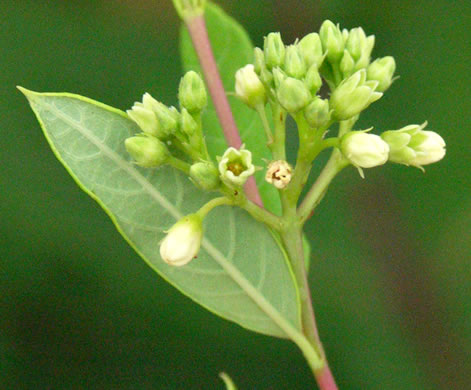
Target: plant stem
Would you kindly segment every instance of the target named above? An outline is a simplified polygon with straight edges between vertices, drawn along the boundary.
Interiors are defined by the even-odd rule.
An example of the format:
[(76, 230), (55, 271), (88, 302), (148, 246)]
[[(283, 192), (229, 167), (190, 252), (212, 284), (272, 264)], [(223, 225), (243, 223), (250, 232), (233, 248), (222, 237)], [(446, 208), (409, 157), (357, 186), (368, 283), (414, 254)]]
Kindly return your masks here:
[(224, 197), (213, 198), (213, 199), (209, 201), (198, 210), (197, 212), (200, 216), (204, 218), (210, 211), (216, 207), (223, 205), (232, 205), (234, 204), (234, 200), (224, 196)]
[(274, 142), (271, 146), (271, 149), (274, 160), (286, 160), (285, 142), (286, 134), (286, 113), (278, 103), (272, 103), (271, 106), (272, 113), (274, 126)]
[(306, 269), (304, 263), (304, 254), (302, 240), (302, 224), (296, 222), (291, 225), (287, 225), (281, 234), (282, 241), (290, 259), (299, 290), (301, 305), (301, 311), (303, 332), (317, 353), (322, 359), (322, 367), (313, 369), (313, 365), (309, 362), (314, 375), (318, 384), (320, 390), (337, 390), (337, 386), (334, 379), (327, 362), (317, 329), (308, 281)]
[(318, 177), (304, 198), (299, 207), (297, 213), (303, 224), (310, 216), (317, 205), (318, 205), (334, 177), (345, 167), (349, 164), (348, 163), (338, 150), (334, 150), (330, 158)]
[[(207, 31), (204, 15), (195, 15), (195, 16), (184, 19), (200, 62), (203, 73), (225, 137), (228, 145), (238, 149), (242, 146), (242, 141), (229, 104), (213, 53)], [(252, 175), (248, 180), (245, 186), (245, 191), (247, 195), (252, 201), (261, 206), (263, 205), (254, 177)]]

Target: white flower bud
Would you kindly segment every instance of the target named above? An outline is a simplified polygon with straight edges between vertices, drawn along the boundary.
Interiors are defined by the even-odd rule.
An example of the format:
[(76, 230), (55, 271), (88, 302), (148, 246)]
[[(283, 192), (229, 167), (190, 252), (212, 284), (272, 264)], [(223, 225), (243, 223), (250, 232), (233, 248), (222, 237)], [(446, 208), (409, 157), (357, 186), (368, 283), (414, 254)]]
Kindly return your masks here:
[(160, 248), (160, 254), (163, 260), (168, 264), (174, 266), (182, 266), (188, 263), (197, 256), (200, 248), (203, 236), (202, 218), (196, 214), (191, 214), (184, 217), (180, 220), (168, 231), (167, 235), (161, 243)]
[(264, 86), (255, 72), (254, 65), (250, 64), (242, 68), (237, 71), (235, 75), (235, 91), (237, 96), (245, 103), (252, 108), (255, 108), (260, 105), (264, 105), (266, 101), (266, 94)]
[(154, 104), (159, 104), (149, 93), (145, 93), (142, 98), (142, 102), (135, 102), (131, 110), (127, 110), (126, 112), (131, 119), (136, 122), (143, 132), (154, 136), (158, 136), (160, 129), (160, 124), (155, 112), (154, 108)]
[[(423, 131), (421, 135), (422, 135), (422, 139), (416, 141), (413, 136), (411, 141), (414, 149), (416, 153), (416, 157), (410, 161), (410, 165), (418, 166), (427, 165), (436, 162), (440, 160), (445, 156), (446, 152), (445, 148), (446, 146), (445, 142), (442, 137), (438, 134), (432, 131)], [(413, 143), (417, 142), (417, 144)]]
[(222, 157), (218, 158), (219, 163), (218, 167), (221, 179), (225, 184), (231, 187), (241, 187), (250, 176), (254, 174), (255, 170), (255, 166), (252, 163), (252, 155), (250, 151), (243, 149), (238, 150), (233, 147), (229, 147), (225, 152)]
[(346, 158), (355, 166), (361, 168), (369, 168), (381, 165), (387, 162), (389, 153), (389, 147), (387, 143), (382, 140), (380, 136), (358, 131), (352, 131), (343, 136), (340, 141), (340, 149)]
[(291, 180), (292, 174), (292, 169), (291, 165), (287, 162), (283, 160), (277, 160), (279, 161), (274, 161), (269, 164), (265, 177), (265, 180), (269, 183), (274, 185), (278, 189), (285, 189)]
[(388, 143), (390, 147), (390, 153), (389, 160), (393, 162), (419, 167), (439, 161), (446, 155), (446, 144), (442, 137), (438, 134), (432, 131), (425, 131), (422, 129), (426, 126), (426, 122), (421, 125), (409, 125), (398, 130), (388, 131), (381, 134), (382, 139)]
[(156, 136), (158, 132), (159, 124), (158, 120), (154, 112), (144, 107), (143, 103), (137, 102), (133, 106), (131, 110), (127, 110), (126, 112), (131, 119), (140, 127), (142, 131), (148, 134)]

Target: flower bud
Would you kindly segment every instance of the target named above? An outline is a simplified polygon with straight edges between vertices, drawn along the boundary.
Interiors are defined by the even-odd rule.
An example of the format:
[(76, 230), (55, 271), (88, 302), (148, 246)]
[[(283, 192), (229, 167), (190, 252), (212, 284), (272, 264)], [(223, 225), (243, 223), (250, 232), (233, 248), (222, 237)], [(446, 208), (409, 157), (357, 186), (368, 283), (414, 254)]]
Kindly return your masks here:
[(389, 160), (393, 162), (419, 167), (439, 161), (444, 157), (446, 152), (445, 148), (446, 144), (442, 137), (438, 134), (432, 131), (425, 131), (422, 129), (426, 126), (426, 122), (421, 125), (410, 125), (395, 131), (387, 131), (381, 134), (382, 139), (390, 145), (390, 153)]
[(367, 48), (367, 38), (364, 30), (360, 27), (356, 28), (350, 30), (346, 44), (346, 48), (350, 54), (354, 61), (359, 60), (362, 54), (364, 49)]
[(178, 95), (181, 106), (187, 109), (191, 114), (197, 113), (201, 111), (206, 107), (207, 103), (207, 95), (203, 80), (201, 78), (195, 71), (190, 71), (185, 74), (181, 80), (179, 87), (179, 93)]
[(312, 97), (308, 89), (305, 84), (301, 81), (290, 77), (285, 78), (287, 79), (282, 80), (279, 86), (276, 91), (278, 100), (281, 106), (285, 109), (290, 113), (295, 113), (304, 108), (308, 104)]
[(328, 60), (332, 63), (338, 62), (343, 54), (344, 48), (344, 40), (341, 32), (338, 26), (334, 25), (330, 20), (325, 20), (321, 26), (319, 33), (323, 48), (323, 50), (327, 52), (327, 56)]
[(355, 63), (353, 59), (348, 50), (344, 50), (344, 54), (340, 62), (340, 71), (341, 71), (344, 78), (346, 78), (350, 76), (353, 72), (355, 65)]
[(283, 81), (287, 78), (286, 74), (279, 68), (274, 68), (272, 72), (275, 89), (278, 89)]
[(274, 161), (269, 164), (265, 177), (265, 180), (269, 183), (274, 185), (278, 189), (285, 189), (291, 180), (292, 174), (292, 169), (291, 165), (287, 162), (283, 160), (277, 160), (279, 161)]
[(396, 68), (396, 66), (394, 58), (390, 56), (385, 57), (377, 59), (367, 67), (367, 80), (374, 80), (379, 82), (376, 91), (383, 92), (389, 88), (392, 83), (392, 79)]
[(263, 52), (260, 48), (256, 47), (254, 50), (254, 71), (259, 75), (261, 74), (262, 70), (266, 68), (265, 61), (264, 53)]
[(322, 80), (317, 67), (316, 65), (312, 65), (309, 69), (305, 77), (304, 82), (307, 88), (308, 88), (312, 95), (315, 95), (322, 85)]
[(180, 219), (168, 232), (167, 235), (161, 243), (160, 248), (160, 254), (162, 259), (168, 264), (174, 266), (184, 266), (197, 256), (202, 242), (203, 234), (202, 218), (197, 214), (191, 214)]
[(340, 141), (340, 149), (345, 157), (355, 166), (361, 168), (369, 168), (382, 165), (388, 161), (389, 148), (388, 144), (382, 140), (380, 136), (359, 131), (352, 131), (343, 136)]
[(316, 33), (310, 33), (301, 39), (298, 46), (306, 64), (306, 67), (309, 68), (314, 65), (316, 65), (318, 69), (322, 63), (324, 58), (322, 44), (319, 35)]
[(286, 48), (285, 60), (284, 65), (284, 69), (287, 74), (288, 75), (294, 78), (300, 79), (305, 75), (306, 71), (306, 66), (303, 58), (299, 50), (297, 45), (291, 45)]
[(364, 47), (363, 48), (359, 59), (357, 61), (356, 59), (355, 67), (354, 71), (358, 71), (358, 70), (366, 68), (369, 64), (371, 59), (371, 53), (373, 49), (375, 41), (375, 37), (376, 36), (372, 35), (366, 38), (366, 42)]
[(331, 107), (334, 111), (334, 116), (339, 120), (346, 120), (358, 114), (365, 109), (372, 103), (380, 98), (383, 94), (379, 92), (374, 92), (378, 82), (366, 81), (366, 70), (359, 70), (347, 79), (343, 80), (337, 88), (332, 94), (330, 100)]
[(271, 33), (265, 37), (264, 44), (264, 48), (265, 62), (269, 70), (273, 69), (272, 68), (281, 66), (284, 62), (285, 54), (285, 47), (281, 37), (280, 33)]
[(162, 103), (155, 101), (153, 108), (159, 122), (159, 127), (158, 132), (156, 136), (160, 139), (163, 140), (174, 134), (178, 126), (179, 117), (178, 113), (174, 107), (168, 107)]
[(148, 134), (152, 135), (157, 136), (159, 127), (159, 123), (157, 118), (154, 112), (146, 107), (140, 102), (136, 102), (133, 106), (131, 110), (127, 110), (126, 112), (131, 119), (138, 124), (142, 131)]
[(217, 169), (212, 163), (208, 162), (197, 162), (190, 167), (189, 175), (191, 180), (200, 188), (206, 191), (211, 191), (216, 189), (220, 186), (221, 182), (220, 183), (219, 173)]
[(254, 65), (249, 64), (237, 71), (235, 75), (235, 88), (236, 96), (238, 97), (251, 108), (255, 108), (261, 105), (265, 105), (267, 97), (266, 96), (265, 88), (254, 70)]
[(170, 155), (166, 145), (161, 141), (154, 137), (146, 135), (139, 135), (125, 139), (125, 147), (127, 151), (136, 162), (139, 165), (143, 167), (156, 167), (166, 163), (167, 160)]
[(252, 163), (252, 155), (250, 151), (243, 149), (238, 150), (233, 147), (229, 147), (225, 152), (222, 157), (218, 158), (219, 163), (218, 166), (221, 180), (227, 185), (231, 187), (241, 187), (249, 177), (255, 173), (255, 167)]
[(327, 99), (315, 98), (304, 110), (305, 119), (311, 127), (318, 129), (327, 126), (330, 120), (331, 114), (329, 108), (329, 104)]
[(198, 124), (190, 113), (184, 108), (181, 111), (181, 129), (187, 136), (191, 137), (195, 132), (198, 128)]

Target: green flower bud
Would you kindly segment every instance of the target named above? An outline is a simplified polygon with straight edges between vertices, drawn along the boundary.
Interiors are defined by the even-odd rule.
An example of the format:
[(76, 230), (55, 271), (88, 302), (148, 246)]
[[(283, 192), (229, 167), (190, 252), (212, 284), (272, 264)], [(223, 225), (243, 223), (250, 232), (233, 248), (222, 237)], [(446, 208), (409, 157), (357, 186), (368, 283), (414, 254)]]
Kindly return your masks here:
[(274, 68), (272, 73), (275, 89), (278, 89), (283, 81), (287, 78), (286, 74), (280, 69), (278, 68)]
[(264, 44), (264, 48), (265, 62), (267, 66), (270, 70), (275, 67), (283, 66), (285, 55), (285, 46), (281, 38), (280, 33), (271, 33), (265, 37)]
[(252, 163), (252, 155), (250, 151), (243, 149), (238, 150), (230, 146), (225, 152), (222, 157), (218, 158), (219, 163), (218, 166), (221, 180), (227, 185), (231, 187), (242, 187), (246, 181), (255, 171), (255, 167)]
[(172, 266), (182, 266), (188, 264), (192, 259), (196, 258), (200, 248), (203, 236), (203, 231), (202, 218), (197, 214), (191, 214), (184, 217), (171, 227), (166, 236), (160, 245), (160, 254), (163, 261)]
[(360, 27), (356, 28), (352, 28), (348, 34), (348, 38), (346, 41), (346, 48), (354, 60), (355, 61), (359, 60), (364, 50), (367, 46), (367, 38), (364, 30)]
[(323, 50), (327, 52), (327, 58), (331, 63), (335, 63), (339, 61), (343, 54), (344, 48), (344, 42), (342, 34), (338, 26), (334, 25), (330, 20), (325, 20), (321, 26), (319, 33), (323, 48)]
[(317, 67), (318, 66), (314, 65), (309, 68), (309, 69), (305, 77), (304, 82), (307, 88), (308, 88), (312, 95), (315, 95), (322, 85), (322, 80)]
[(301, 39), (301, 41), (297, 44), (300, 50), (306, 64), (306, 68), (310, 68), (311, 66), (316, 65), (318, 69), (323, 62), (324, 56), (322, 45), (319, 35), (316, 33), (310, 33)]
[(174, 134), (178, 126), (179, 119), (179, 115), (177, 111), (174, 107), (168, 107), (161, 103), (156, 101), (153, 107), (155, 113), (159, 121), (159, 127), (158, 134), (156, 135), (159, 139), (163, 140)]
[(340, 149), (344, 156), (355, 166), (361, 168), (369, 168), (382, 165), (388, 161), (389, 148), (388, 144), (382, 140), (380, 136), (366, 133), (361, 131), (352, 131), (343, 136), (340, 141)]
[(195, 133), (198, 128), (198, 124), (190, 113), (184, 108), (183, 108), (181, 112), (181, 129), (186, 135), (190, 137)]
[(291, 45), (286, 48), (285, 60), (284, 65), (284, 69), (287, 74), (288, 75), (294, 78), (301, 79), (305, 75), (306, 71), (306, 66), (303, 58), (297, 46), (298, 45)]
[(357, 71), (365, 68), (369, 65), (371, 58), (371, 53), (373, 49), (375, 41), (375, 39), (374, 35), (373, 35), (366, 37), (366, 42), (364, 47), (362, 50), (360, 57), (356, 62), (354, 71)]
[(419, 167), (439, 161), (445, 156), (446, 152), (445, 148), (446, 146), (445, 142), (440, 135), (432, 131), (425, 131), (422, 129), (426, 126), (426, 122), (421, 125), (410, 125), (395, 131), (387, 131), (381, 134), (382, 139), (387, 142), (390, 148), (390, 153), (389, 160), (393, 162)]
[(147, 109), (142, 103), (136, 102), (133, 106), (131, 110), (127, 110), (126, 112), (131, 119), (138, 124), (142, 131), (148, 134), (152, 135), (157, 136), (159, 127), (159, 123), (157, 118), (155, 114), (152, 110)]
[(315, 98), (304, 110), (305, 119), (311, 127), (318, 129), (319, 128), (323, 128), (327, 126), (329, 122), (331, 117), (331, 113), (329, 109), (329, 104), (327, 99)]
[(219, 173), (216, 167), (212, 163), (208, 162), (199, 162), (191, 165), (189, 175), (192, 181), (200, 188), (206, 191), (211, 191), (216, 189), (220, 187), (221, 182), (219, 177)]
[(367, 80), (374, 80), (379, 82), (376, 91), (383, 92), (389, 88), (392, 83), (395, 70), (396, 66), (394, 58), (390, 56), (385, 57), (377, 59), (367, 67)]
[(342, 36), (344, 43), (345, 45), (347, 41), (349, 36), (349, 32), (348, 29), (344, 29), (346, 28), (342, 29)]
[(206, 107), (207, 103), (207, 95), (203, 80), (201, 78), (195, 71), (190, 71), (185, 74), (181, 80), (179, 87), (179, 93), (178, 95), (181, 106), (187, 109), (191, 114), (197, 113), (201, 111)]
[(306, 86), (302, 81), (289, 77), (285, 78), (287, 79), (282, 80), (279, 86), (276, 91), (278, 101), (283, 108), (290, 113), (295, 113), (304, 108), (310, 101), (312, 97), (311, 94)]
[(355, 63), (353, 59), (348, 50), (344, 50), (344, 54), (340, 62), (340, 71), (341, 71), (344, 78), (346, 78), (350, 76), (353, 72), (355, 65)]
[(331, 107), (334, 111), (335, 118), (339, 120), (346, 120), (358, 114), (365, 109), (372, 103), (380, 98), (383, 94), (379, 92), (374, 92), (378, 82), (366, 81), (366, 70), (359, 70), (347, 79), (343, 80), (338, 87), (332, 94), (330, 100)]
[(266, 69), (265, 59), (263, 51), (259, 48), (257, 46), (254, 50), (254, 69), (257, 74), (260, 75), (263, 69)]
[(235, 75), (235, 88), (236, 96), (238, 97), (251, 108), (255, 108), (261, 105), (265, 105), (267, 98), (265, 88), (254, 70), (254, 65), (249, 64), (237, 71)]
[(156, 167), (166, 163), (170, 154), (165, 144), (156, 138), (148, 135), (139, 135), (125, 139), (125, 147), (127, 151), (136, 162), (136, 164), (145, 167)]

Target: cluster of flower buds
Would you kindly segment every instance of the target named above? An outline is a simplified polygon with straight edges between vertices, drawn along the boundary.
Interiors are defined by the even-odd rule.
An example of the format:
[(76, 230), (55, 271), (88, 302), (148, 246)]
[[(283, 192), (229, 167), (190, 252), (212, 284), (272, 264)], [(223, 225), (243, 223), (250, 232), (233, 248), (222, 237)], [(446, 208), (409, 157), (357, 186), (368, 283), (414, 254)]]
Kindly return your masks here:
[[(311, 33), (291, 45), (285, 45), (279, 33), (271, 33), (265, 38), (263, 50), (256, 47), (254, 65), (248, 65), (236, 73), (236, 95), (250, 107), (255, 108), (269, 101), (280, 105), (292, 115), (303, 111), (309, 125), (313, 128), (325, 128), (331, 123), (331, 119), (346, 120), (358, 114), (381, 97), (383, 92), (392, 84), (396, 61), (390, 56), (378, 59), (371, 63), (371, 54), (374, 44), (374, 36), (367, 36), (361, 27), (349, 30), (341, 29), (328, 20), (322, 24), (319, 33)], [(322, 84), (322, 77), (326, 80), (333, 94), (330, 100), (322, 99), (318, 94)]]
[(207, 104), (207, 94), (202, 78), (195, 72), (191, 71), (186, 73), (180, 82), (178, 96), (180, 104), (180, 110), (167, 106), (153, 98), (149, 93), (144, 94), (142, 102), (136, 102), (132, 108), (127, 111), (129, 118), (136, 122), (142, 132), (135, 135), (125, 140), (125, 146), (128, 152), (138, 165), (145, 167), (156, 167), (166, 164), (173, 164), (179, 166), (178, 161), (183, 161), (190, 164), (189, 175), (193, 182), (199, 187), (205, 190), (214, 190), (221, 184), (216, 166), (210, 161), (202, 130), (201, 113)]
[(398, 130), (392, 130), (384, 132), (380, 136), (367, 133), (367, 131), (351, 131), (341, 137), (339, 147), (344, 156), (349, 160), (351, 164), (359, 168), (369, 168), (382, 165), (388, 161), (421, 168), (422, 166), (434, 163), (442, 159), (446, 154), (445, 142), (441, 136), (435, 132), (423, 130), (427, 123), (420, 125), (409, 125)]

